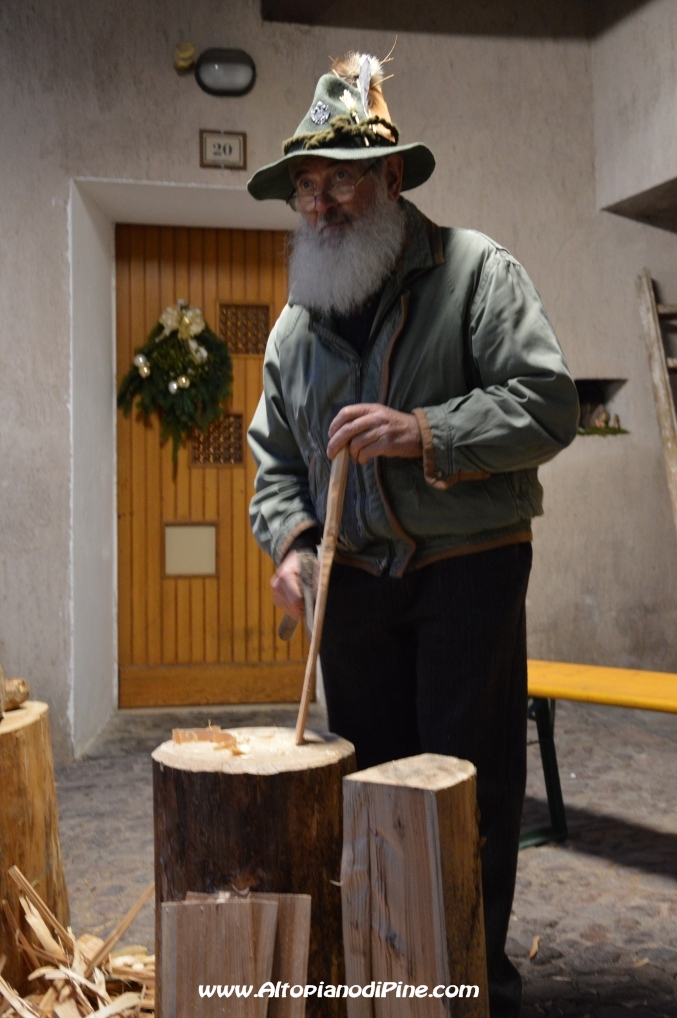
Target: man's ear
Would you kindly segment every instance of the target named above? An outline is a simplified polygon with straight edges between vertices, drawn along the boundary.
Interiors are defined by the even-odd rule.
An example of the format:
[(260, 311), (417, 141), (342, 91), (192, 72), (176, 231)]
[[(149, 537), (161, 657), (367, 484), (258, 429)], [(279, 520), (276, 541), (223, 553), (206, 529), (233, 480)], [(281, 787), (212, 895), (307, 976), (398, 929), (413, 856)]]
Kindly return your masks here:
[(386, 158), (385, 175), (388, 197), (393, 201), (397, 201), (400, 195), (402, 187), (403, 171), (403, 160), (402, 156), (398, 154), (394, 154)]

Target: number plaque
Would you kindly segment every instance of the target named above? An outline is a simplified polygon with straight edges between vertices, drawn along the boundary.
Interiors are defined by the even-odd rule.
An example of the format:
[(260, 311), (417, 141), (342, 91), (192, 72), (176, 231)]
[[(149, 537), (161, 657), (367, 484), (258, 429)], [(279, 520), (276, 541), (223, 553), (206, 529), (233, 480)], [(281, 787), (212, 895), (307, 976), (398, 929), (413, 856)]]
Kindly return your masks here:
[(200, 131), (200, 166), (204, 168), (217, 168), (246, 169), (246, 133), (241, 133), (205, 130)]

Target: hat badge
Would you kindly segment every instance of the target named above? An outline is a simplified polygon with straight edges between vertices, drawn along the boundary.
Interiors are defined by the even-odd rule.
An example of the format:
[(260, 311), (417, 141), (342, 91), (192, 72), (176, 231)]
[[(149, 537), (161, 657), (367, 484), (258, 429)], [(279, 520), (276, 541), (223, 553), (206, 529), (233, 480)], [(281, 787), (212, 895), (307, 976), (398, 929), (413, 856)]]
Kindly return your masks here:
[(322, 125), (329, 120), (331, 113), (330, 107), (320, 100), (318, 100), (312, 110), (310, 115), (313, 122), (318, 125)]

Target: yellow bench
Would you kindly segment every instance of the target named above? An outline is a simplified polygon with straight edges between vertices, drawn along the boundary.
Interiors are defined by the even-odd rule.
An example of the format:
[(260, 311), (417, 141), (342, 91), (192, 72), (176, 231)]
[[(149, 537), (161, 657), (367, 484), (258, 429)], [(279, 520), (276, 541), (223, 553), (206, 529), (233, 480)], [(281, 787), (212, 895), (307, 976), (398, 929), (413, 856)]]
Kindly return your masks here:
[(532, 700), (529, 710), (529, 717), (536, 721), (551, 822), (550, 826), (525, 832), (520, 841), (520, 847), (542, 844), (548, 841), (565, 839), (568, 833), (554, 741), (555, 701), (561, 699), (632, 708), (677, 713), (677, 674), (546, 661), (530, 660), (528, 664), (528, 692)]

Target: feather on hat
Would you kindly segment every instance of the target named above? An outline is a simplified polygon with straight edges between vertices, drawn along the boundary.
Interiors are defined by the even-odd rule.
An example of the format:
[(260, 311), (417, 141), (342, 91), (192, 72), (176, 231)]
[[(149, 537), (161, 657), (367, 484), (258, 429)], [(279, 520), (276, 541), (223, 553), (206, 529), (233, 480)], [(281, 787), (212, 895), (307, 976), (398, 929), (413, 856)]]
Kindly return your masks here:
[[(383, 62), (373, 55), (351, 51), (344, 56), (333, 60), (331, 72), (341, 79), (359, 90), (365, 116), (376, 115), (387, 121), (392, 120), (383, 95), (382, 84), (388, 78), (384, 73), (383, 64), (392, 58), (386, 57)], [(375, 130), (386, 137), (390, 137), (386, 127), (375, 125)]]
[(311, 108), (293, 136), (283, 144), (284, 158), (258, 170), (247, 184), (249, 192), (259, 200), (274, 198), (288, 200), (292, 192), (289, 164), (292, 159), (304, 154), (344, 161), (384, 156), (397, 153), (402, 155), (404, 166), (402, 190), (406, 190), (423, 184), (433, 172), (435, 160), (431, 150), (421, 143), (399, 145), (399, 131), (392, 122), (382, 89), (383, 82), (387, 79), (382, 65), (391, 59), (389, 55), (382, 61), (370, 54), (351, 52), (333, 61), (330, 74), (323, 75), (317, 84)]

